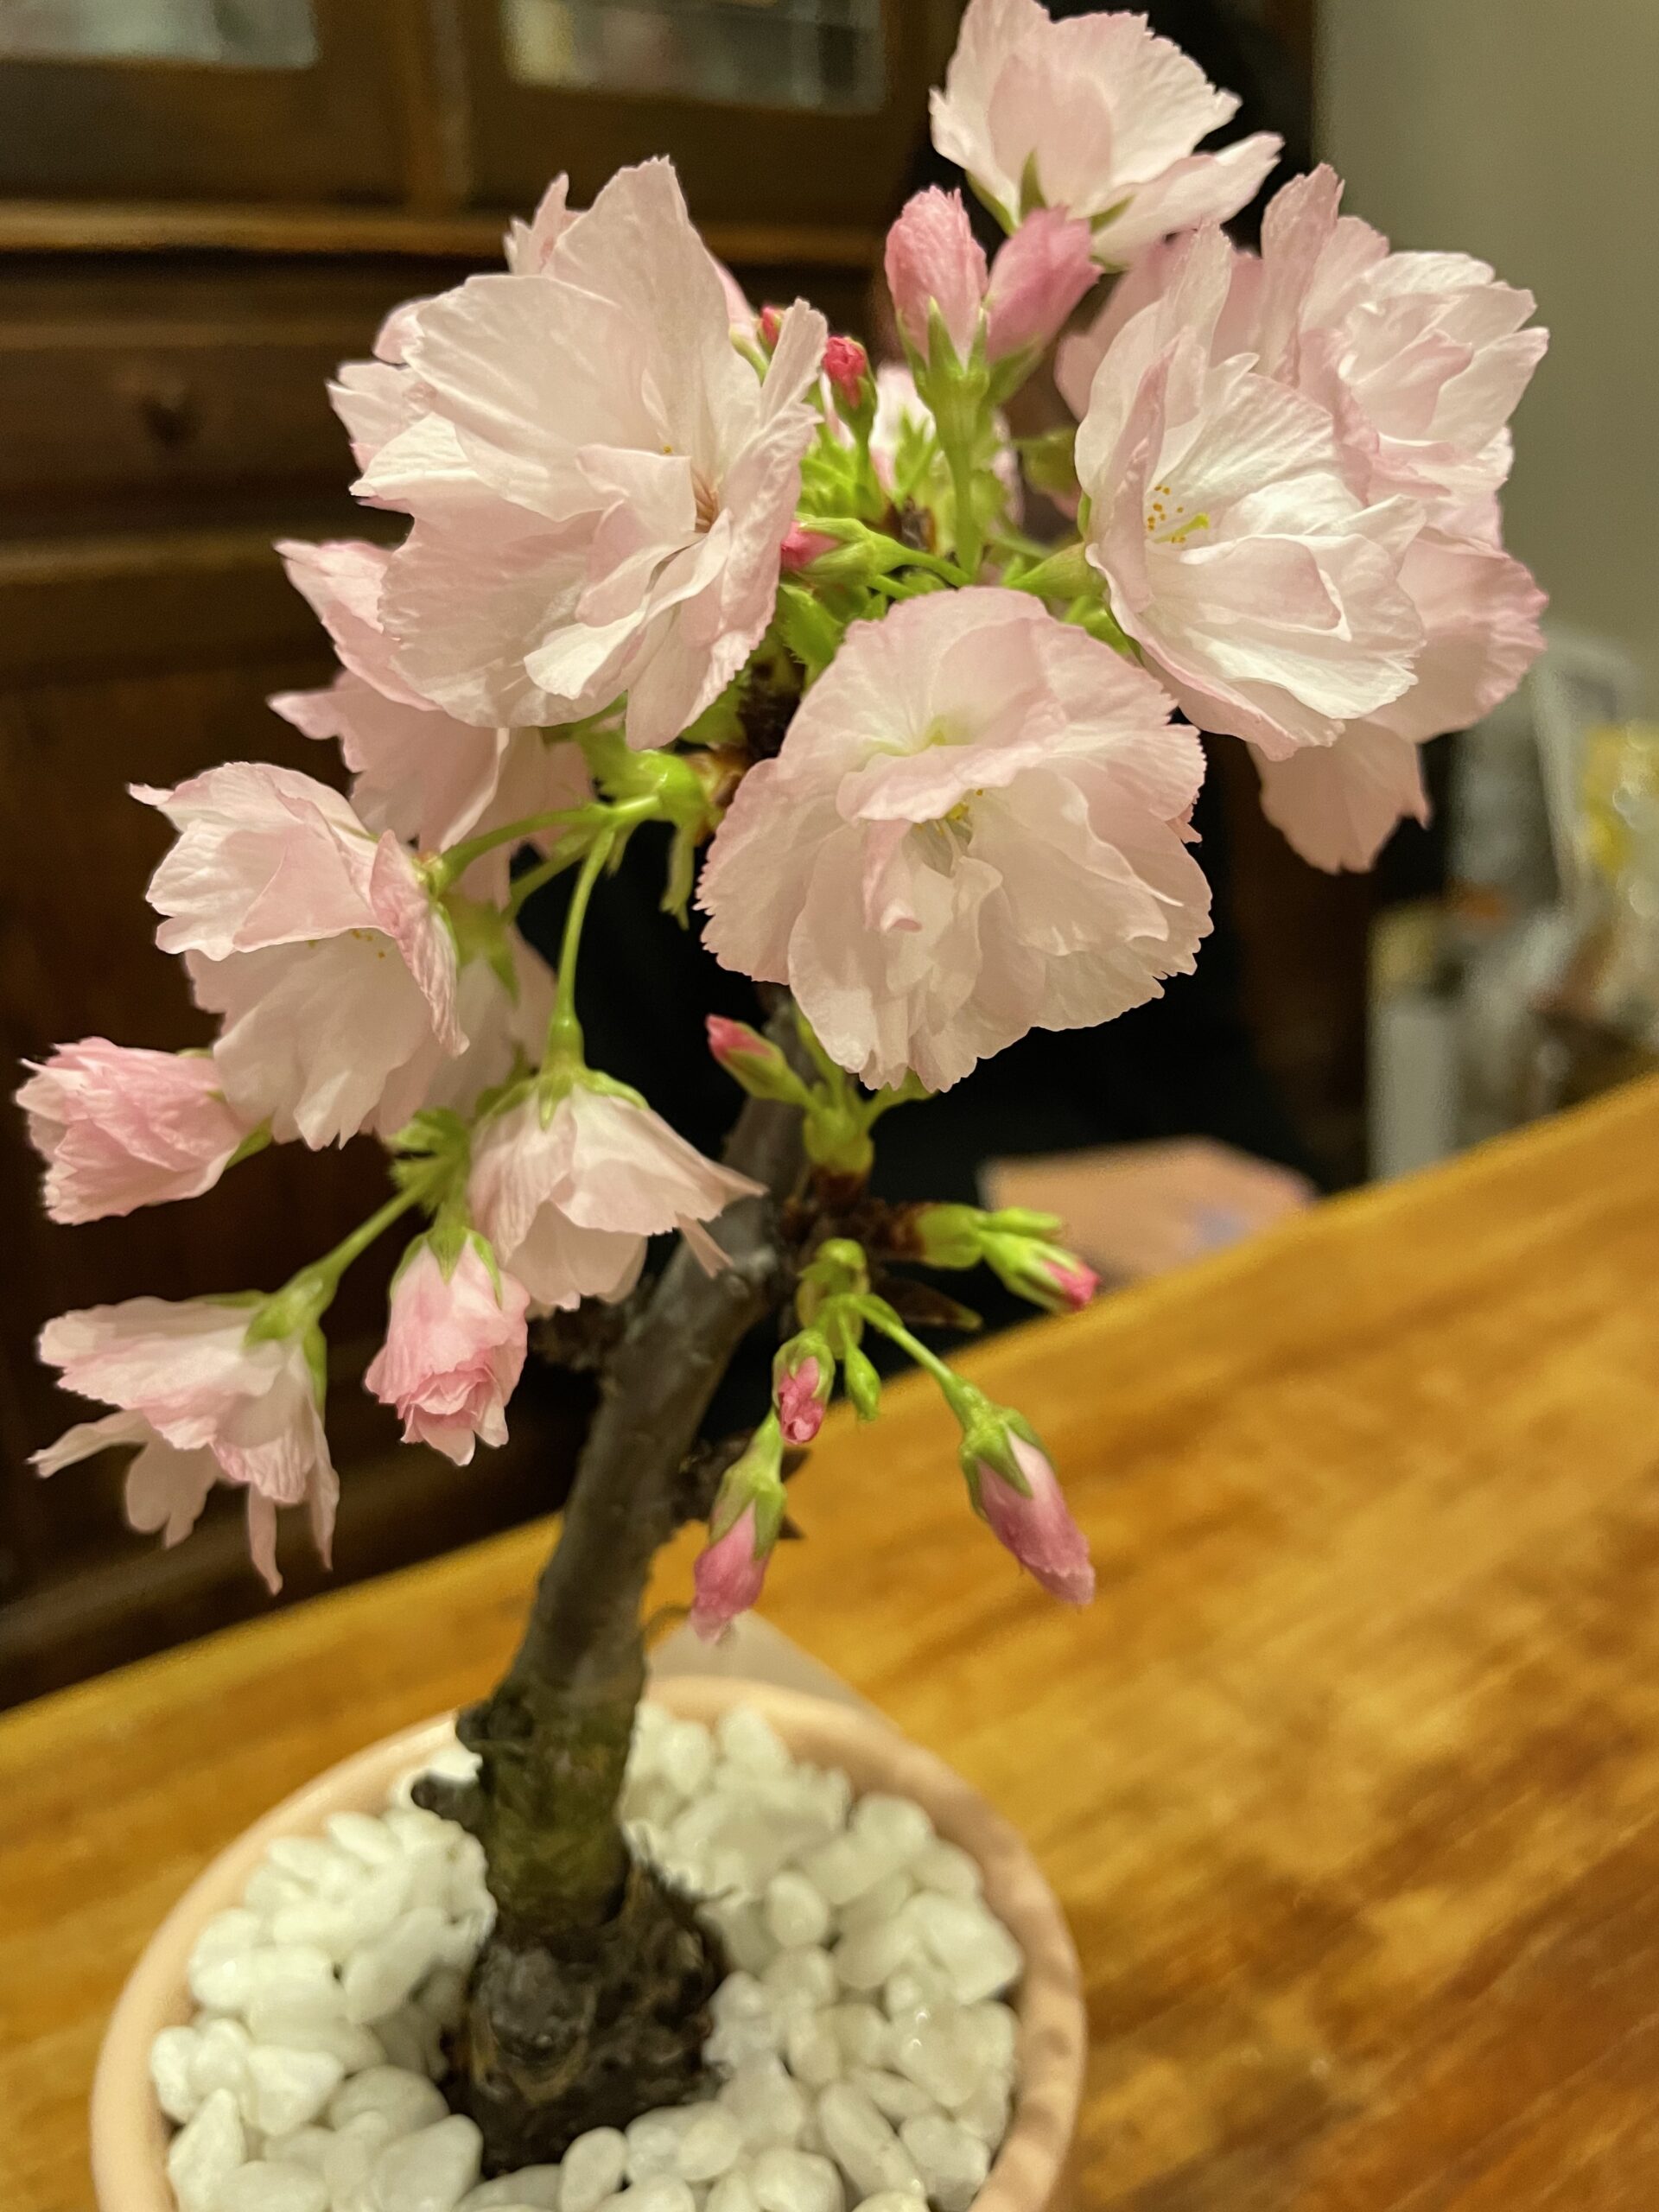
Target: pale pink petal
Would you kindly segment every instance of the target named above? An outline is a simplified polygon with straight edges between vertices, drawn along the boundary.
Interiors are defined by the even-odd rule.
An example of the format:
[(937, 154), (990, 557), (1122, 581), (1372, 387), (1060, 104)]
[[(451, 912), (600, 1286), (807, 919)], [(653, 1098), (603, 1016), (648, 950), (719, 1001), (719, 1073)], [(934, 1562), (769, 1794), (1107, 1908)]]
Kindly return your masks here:
[(1023, 1494), (986, 1462), (980, 1462), (977, 1477), (980, 1504), (995, 1535), (1045, 1588), (1067, 1603), (1082, 1606), (1095, 1595), (1096, 1579), (1086, 1541), (1070, 1514), (1050, 1463), (1039, 1448), (1015, 1434), (1010, 1440), (1014, 1458), (1028, 1486), (1029, 1495)]
[(1368, 869), (1401, 819), (1428, 820), (1418, 745), (1370, 723), (1357, 723), (1326, 747), (1305, 747), (1279, 761), (1258, 755), (1263, 811), (1304, 859), (1327, 871)]
[(139, 1205), (197, 1196), (214, 1185), (250, 1130), (223, 1098), (219, 1072), (209, 1058), (117, 1046), (100, 1038), (59, 1048), (16, 1094), (29, 1118), (29, 1138), (48, 1163), (45, 1184), (46, 1209), (55, 1221), (78, 1223), (130, 1212)]

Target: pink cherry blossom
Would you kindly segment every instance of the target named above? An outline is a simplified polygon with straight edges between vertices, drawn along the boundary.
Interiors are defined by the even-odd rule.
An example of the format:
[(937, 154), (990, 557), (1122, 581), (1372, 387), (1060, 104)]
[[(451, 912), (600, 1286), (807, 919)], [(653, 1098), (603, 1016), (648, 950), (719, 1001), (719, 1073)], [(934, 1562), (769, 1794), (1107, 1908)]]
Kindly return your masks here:
[[(314, 544), (289, 541), (278, 545), (291, 580), (320, 615), (343, 662), (342, 673), (324, 690), (278, 694), (269, 701), (274, 710), (313, 738), (338, 740), (353, 776), (352, 805), (366, 828), (391, 831), (432, 853), (493, 828), (582, 803), (592, 795), (582, 753), (573, 743), (549, 740), (538, 730), (484, 729), (454, 719), (417, 695), (397, 671), (394, 643), (381, 627), (378, 601), (391, 554), (385, 548), (348, 542)], [(474, 862), (461, 882), (467, 894), (501, 903), (508, 888), (512, 851), (505, 845)], [(544, 849), (554, 831), (526, 839)]]
[(45, 1476), (117, 1444), (140, 1446), (127, 1478), (127, 1509), (134, 1527), (162, 1529), (169, 1545), (189, 1532), (215, 1479), (247, 1488), (250, 1542), (254, 1561), (273, 1592), (281, 1586), (274, 1560), (277, 1508), (306, 1503), (319, 1554), (328, 1560), (338, 1490), (320, 1412), (319, 1390), (304, 1341), (298, 1335), (247, 1342), (253, 1305), (198, 1300), (180, 1303), (143, 1298), (66, 1314), (46, 1325), (38, 1344), (41, 1360), (61, 1370), (62, 1387), (119, 1408), (109, 1417), (75, 1426), (34, 1459)]
[(1047, 1591), (1071, 1605), (1083, 1605), (1093, 1599), (1096, 1579), (1086, 1541), (1068, 1510), (1051, 1464), (1041, 1448), (1013, 1432), (1008, 1440), (1016, 1463), (1030, 1492), (1026, 1496), (985, 1459), (978, 1463), (976, 1482), (979, 1505), (996, 1537)]
[(511, 1276), (493, 1273), (477, 1238), (469, 1236), (448, 1277), (429, 1240), (424, 1240), (394, 1281), (386, 1342), (365, 1373), (365, 1388), (398, 1412), (405, 1441), (429, 1444), (460, 1465), (470, 1464), (478, 1440), (496, 1448), (506, 1442), (505, 1404), (517, 1385), (526, 1355), (528, 1292)]
[(1246, 737), (1275, 760), (1303, 745), (1332, 743), (1346, 723), (1373, 714), (1410, 688), (1425, 627), (1401, 575), (1405, 553), (1422, 524), (1422, 508), (1402, 498), (1367, 506), (1346, 482), (1344, 457), (1329, 413), (1313, 400), (1256, 372), (1249, 355), (1214, 359), (1215, 329), (1226, 307), (1236, 255), (1224, 234), (1213, 228), (1194, 233), (1173, 255), (1167, 289), (1116, 334), (1093, 377), (1077, 441), (1077, 479), (1091, 501), (1087, 556), (1103, 577), (1112, 613), (1199, 728)]
[(925, 362), (930, 357), (931, 310), (937, 307), (957, 358), (965, 363), (975, 346), (988, 283), (986, 257), (974, 236), (960, 193), (930, 188), (910, 199), (888, 232), (885, 258), (886, 277), (899, 325), (910, 346)]
[(470, 1118), (481, 1095), (540, 1064), (554, 1007), (554, 978), (546, 963), (515, 930), (507, 930), (502, 940), (503, 963), (480, 950), (461, 965), (456, 990), (455, 1019), (467, 1039), (466, 1049), (456, 1058), (445, 1053), (435, 1039), (423, 1058), (428, 1071), (418, 1103), (424, 1109), (447, 1109)]
[(850, 630), (840, 656), (803, 700), (778, 760), (752, 768), (715, 837), (702, 881), (709, 945), (726, 967), (790, 986), (830, 1054), (874, 1087), (899, 1083), (909, 1068), (938, 1090), (1031, 1029), (1093, 1026), (1158, 994), (1160, 977), (1188, 970), (1208, 923), (1208, 887), (1185, 848), (1185, 823), (1204, 772), (1198, 740), (1169, 726), (1170, 702), (1145, 673), (1022, 594), (981, 588), (920, 598)]
[(1468, 728), (1510, 695), (1544, 645), (1537, 620), (1545, 601), (1526, 569), (1494, 544), (1428, 530), (1414, 541), (1405, 557), (1402, 578), (1425, 625), (1427, 638), (1413, 689), (1366, 720), (1349, 725), (1331, 747), (1303, 748), (1282, 761), (1260, 758), (1263, 810), (1303, 858), (1326, 870), (1368, 868), (1401, 818), (1427, 819), (1418, 747), (1430, 737)]
[(225, 1102), (219, 1071), (208, 1058), (118, 1046), (99, 1037), (58, 1048), (16, 1094), (27, 1116), (30, 1140), (48, 1162), (44, 1198), (48, 1213), (59, 1223), (81, 1223), (130, 1211), (141, 1205), (198, 1196), (214, 1186), (251, 1128)]
[(759, 1185), (703, 1157), (643, 1103), (579, 1084), (561, 1098), (547, 1120), (536, 1090), (486, 1123), (475, 1142), (469, 1196), (473, 1216), (506, 1269), (524, 1284), (540, 1310), (572, 1307), (588, 1296), (614, 1301), (631, 1291), (641, 1271), (648, 1237), (678, 1230), (711, 1273), (726, 1262), (705, 1225), (734, 1199), (755, 1193)]
[(453, 933), (404, 848), (390, 831), (376, 841), (340, 794), (297, 772), (261, 764), (235, 763), (209, 771), (168, 792), (137, 787), (134, 795), (163, 812), (181, 835), (149, 883), (149, 902), (166, 918), (156, 936), (162, 950), (186, 954), (197, 1002), (225, 1018), (214, 1058), (229, 1103), (251, 1125), (268, 1120), (278, 1141), (300, 1137), (315, 1148), (370, 1126), (390, 1135), (418, 1107), (432, 1075), (431, 1052), (456, 1056), (467, 1042), (455, 1019), (456, 951)]
[(529, 224), (513, 218), (504, 239), (504, 256), (508, 270), (512, 274), (535, 276), (547, 272), (559, 242), (581, 218), (569, 207), (569, 177), (562, 173), (549, 184)]
[(747, 1505), (721, 1535), (710, 1540), (693, 1566), (695, 1595), (689, 1622), (695, 1633), (706, 1643), (719, 1642), (740, 1615), (752, 1608), (760, 1599), (771, 1554), (760, 1548), (755, 1506)]
[[(410, 512), (415, 527), (391, 563), (379, 605), (405, 682), (460, 721), (486, 725), (563, 725), (627, 696), (627, 739), (639, 747), (668, 744), (715, 698), (757, 645), (773, 613), (780, 545), (795, 514), (801, 459), (821, 419), (803, 398), (818, 372), (827, 327), (803, 302), (788, 311), (764, 380), (732, 346), (728, 303), (715, 265), (690, 225), (671, 166), (659, 161), (620, 173), (558, 242), (545, 276), (478, 276), (418, 310), (407, 354), (425, 413), (378, 450), (359, 488)], [(432, 423), (446, 426), (454, 454), (431, 435)]]
[(1001, 209), (1010, 225), (1028, 211), (1033, 186), (1042, 203), (1091, 223), (1096, 259), (1122, 268), (1166, 234), (1234, 214), (1251, 199), (1279, 156), (1281, 140), (1261, 132), (1214, 153), (1195, 153), (1198, 143), (1236, 112), (1236, 97), (1211, 86), (1198, 66), (1168, 41), (1152, 34), (1142, 14), (1097, 12), (1055, 23), (1038, 0), (969, 0), (944, 88), (931, 94), (933, 144), (968, 172), (982, 195)]
[(1546, 331), (1523, 327), (1535, 307), (1531, 293), (1501, 283), (1487, 264), (1461, 254), (1391, 251), (1387, 239), (1363, 222), (1338, 214), (1343, 185), (1328, 167), (1285, 186), (1266, 211), (1259, 276), (1229, 315), (1234, 346), (1257, 350), (1263, 370), (1319, 399), (1332, 413), (1353, 458), (1356, 487), (1370, 499), (1400, 492), (1429, 504), (1459, 505), (1496, 491), (1508, 474), (1512, 453), (1506, 426), (1548, 343)]
[(1087, 223), (1072, 219), (1058, 209), (1033, 209), (998, 251), (991, 268), (986, 299), (988, 359), (995, 362), (1020, 353), (1046, 349), (1059, 334), (1074, 308), (1101, 274), (1092, 254), (1092, 235)]
[(784, 574), (798, 573), (822, 556), (836, 550), (840, 540), (798, 523), (791, 524), (780, 546), (780, 567)]

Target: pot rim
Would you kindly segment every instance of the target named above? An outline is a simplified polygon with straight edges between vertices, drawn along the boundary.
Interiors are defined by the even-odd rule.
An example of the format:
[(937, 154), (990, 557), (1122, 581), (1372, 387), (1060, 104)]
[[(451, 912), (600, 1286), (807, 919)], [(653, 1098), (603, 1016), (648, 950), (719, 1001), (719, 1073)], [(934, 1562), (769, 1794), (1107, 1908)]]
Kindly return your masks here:
[[(980, 1868), (987, 1900), (1019, 1942), (1027, 1964), (1014, 2005), (1019, 2019), (1017, 2085), (1008, 2128), (971, 2212), (1046, 2212), (1057, 2204), (1080, 2107), (1087, 2039), (1078, 1955), (1058, 1902), (1017, 1830), (942, 1760), (905, 1737), (879, 1713), (739, 1676), (685, 1676), (652, 1680), (645, 1694), (681, 1717), (711, 1722), (735, 1705), (751, 1706), (775, 1726), (797, 1757), (846, 1769), (861, 1795), (876, 1788), (913, 1798), (928, 1810), (940, 1835), (968, 1850)], [(185, 1963), (203, 1922), (239, 1901), (249, 1878), (276, 1837), (315, 1830), (336, 1809), (378, 1809), (396, 1779), (453, 1740), (453, 1714), (413, 1726), (342, 1759), (275, 1806), (217, 1853), (164, 1918), (137, 1961), (112, 2012), (97, 2062), (91, 2101), (92, 2164), (99, 2212), (176, 2212), (164, 2165), (169, 2132), (149, 2081), (149, 2050), (157, 2031), (190, 2017)]]

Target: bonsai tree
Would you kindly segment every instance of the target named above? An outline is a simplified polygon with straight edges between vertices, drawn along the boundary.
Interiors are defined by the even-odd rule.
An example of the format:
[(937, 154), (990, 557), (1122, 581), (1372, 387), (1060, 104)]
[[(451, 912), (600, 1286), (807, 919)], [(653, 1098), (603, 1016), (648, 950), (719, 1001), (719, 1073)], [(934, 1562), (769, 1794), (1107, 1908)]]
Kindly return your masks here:
[[(1540, 594), (1499, 542), (1508, 416), (1543, 347), (1528, 297), (1459, 256), (1393, 254), (1322, 169), (1277, 194), (1255, 257), (1223, 232), (1277, 156), (1272, 137), (1195, 151), (1236, 104), (1129, 14), (1052, 23), (1035, 0), (970, 0), (932, 130), (1007, 235), (988, 266), (957, 193), (922, 193), (893, 226), (886, 267), (906, 360), (878, 369), (806, 302), (755, 312), (697, 238), (666, 162), (624, 170), (580, 213), (560, 180), (505, 242), (505, 269), (400, 308), (333, 389), (371, 507), (408, 518), (402, 541), (282, 547), (340, 655), (333, 684), (270, 702), (293, 726), (343, 752), (351, 793), (283, 767), (237, 762), (137, 798), (177, 832), (148, 895), (215, 1032), (209, 1049), (175, 1055), (92, 1039), (57, 1050), (22, 1088), (54, 1217), (73, 1223), (199, 1194), (265, 1144), (380, 1141), (391, 1195), (354, 1233), (277, 1289), (77, 1311), (49, 1324), (40, 1347), (70, 1389), (113, 1408), (37, 1455), (41, 1473), (123, 1446), (130, 1521), (178, 1541), (217, 1483), (245, 1492), (252, 1560), (274, 1588), (277, 1512), (303, 1506), (326, 1558), (338, 1488), (323, 1426), (325, 1315), (344, 1270), (395, 1224), (410, 1232), (367, 1387), (458, 1466), (502, 1439), (532, 1315), (582, 1313), (601, 1389), (562, 1528), (506, 1675), (459, 1721), (477, 1779), (424, 1792), (481, 1839), (498, 1911), (454, 2046), (450, 2094), (480, 2122), (493, 2168), (556, 2157), (573, 2135), (690, 2093), (720, 1963), (689, 1904), (627, 1852), (615, 1812), (644, 1668), (639, 1612), (654, 1553), (687, 1520), (708, 1521), (692, 1620), (712, 1637), (757, 1599), (785, 1518), (785, 1483), (839, 1384), (864, 1421), (879, 1414), (878, 1338), (931, 1375), (958, 1421), (968, 1508), (1059, 1599), (1086, 1602), (1093, 1573), (1034, 1427), (952, 1372), (923, 1333), (963, 1315), (912, 1271), (987, 1267), (1043, 1309), (1083, 1305), (1095, 1280), (1040, 1215), (875, 1203), (867, 1190), (876, 1128), (1028, 1032), (1105, 1022), (1192, 968), (1209, 915), (1189, 823), (1210, 741), (1253, 747), (1269, 817), (1319, 866), (1364, 867), (1400, 817), (1425, 813), (1418, 746), (1503, 697), (1539, 650)], [(581, 957), (594, 887), (648, 823), (671, 830), (663, 904), (765, 993), (766, 1028), (711, 1020), (709, 1046), (746, 1100), (716, 1164), (584, 1052)], [(704, 1413), (737, 1347), (758, 1331), (775, 1350), (771, 1395), (734, 1446), (702, 1441)], [(1002, 407), (1058, 345), (1054, 370), (1077, 429), (1013, 443)], [(573, 879), (556, 976), (515, 931), (526, 900), (563, 873)], [(1024, 480), (1076, 516), (1064, 543), (1037, 543), (1020, 525)]]

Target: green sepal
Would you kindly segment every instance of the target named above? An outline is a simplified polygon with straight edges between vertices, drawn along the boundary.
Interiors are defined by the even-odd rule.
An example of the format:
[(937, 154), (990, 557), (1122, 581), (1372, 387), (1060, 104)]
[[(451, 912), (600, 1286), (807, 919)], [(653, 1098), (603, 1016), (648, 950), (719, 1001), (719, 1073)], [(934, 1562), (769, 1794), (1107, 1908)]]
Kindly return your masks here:
[(868, 1422), (875, 1418), (880, 1412), (880, 1380), (878, 1371), (866, 1353), (856, 1345), (849, 1345), (842, 1356), (842, 1375), (847, 1395), (861, 1421)]

